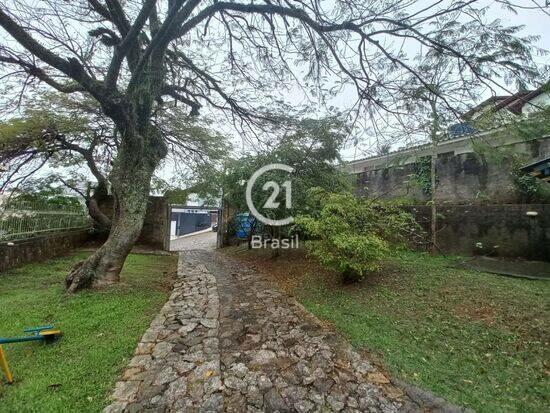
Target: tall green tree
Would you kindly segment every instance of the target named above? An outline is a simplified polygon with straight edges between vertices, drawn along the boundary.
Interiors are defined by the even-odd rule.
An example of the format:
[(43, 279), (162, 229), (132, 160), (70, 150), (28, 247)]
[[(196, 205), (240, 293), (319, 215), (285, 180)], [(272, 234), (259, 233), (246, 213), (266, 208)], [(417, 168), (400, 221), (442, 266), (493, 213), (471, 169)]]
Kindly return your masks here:
[[(430, 198), (429, 202), (431, 213), (430, 223), (431, 229), (431, 254), (436, 254), (438, 250), (437, 241), (437, 222), (438, 216), (437, 207), (438, 203), (437, 194), (437, 169), (438, 147), (441, 140), (449, 138), (448, 129), (451, 125), (461, 124), (467, 130), (474, 130), (468, 119), (464, 119), (464, 114), (478, 103), (479, 96), (487, 89), (487, 82), (492, 79), (481, 78), (472, 73), (463, 73), (463, 67), (460, 61), (438, 50), (428, 50), (427, 52), (417, 54), (414, 66), (425, 74), (426, 82), (421, 82), (413, 76), (408, 77), (399, 92), (403, 102), (402, 106), (407, 116), (400, 116), (401, 121), (398, 126), (402, 131), (401, 136), (406, 136), (412, 141), (427, 141), (431, 147), (431, 152), (429, 156), (429, 177), (422, 188)], [(418, 159), (420, 179), (424, 178), (422, 167), (423, 159)], [(459, 44), (456, 48), (466, 53), (469, 46), (465, 44)], [(488, 55), (487, 59), (492, 59), (500, 54), (496, 52), (492, 55)], [(461, 34), (453, 34), (459, 42)], [(540, 84), (540, 79), (536, 79), (535, 84)]]
[[(0, 176), (0, 185), (2, 189), (20, 187), (28, 178), (32, 179), (35, 186), (41, 181), (43, 190), (57, 183), (67, 186), (84, 197), (90, 215), (100, 229), (109, 230), (112, 221), (99, 209), (99, 203), (107, 197), (109, 189), (107, 174), (116, 151), (115, 131), (111, 121), (104, 115), (95, 101), (84, 97), (78, 99), (73, 96), (57, 94), (46, 94), (27, 107), (21, 116), (0, 123), (0, 162), (6, 171)], [(46, 166), (52, 168), (49, 173), (39, 178), (40, 172)], [(81, 172), (79, 165), (85, 165), (87, 173), (91, 179)]]
[(266, 182), (273, 180), (279, 182), (290, 179), (292, 184), (292, 207), (287, 208), (283, 201), (278, 208), (268, 209), (262, 212), (269, 218), (280, 219), (288, 215), (296, 214), (307, 208), (306, 193), (309, 188), (320, 187), (336, 192), (342, 188), (350, 190), (350, 178), (337, 167), (340, 160), (340, 151), (343, 147), (349, 134), (349, 128), (342, 120), (335, 116), (322, 119), (306, 119), (295, 122), (283, 136), (270, 148), (256, 153), (230, 160), (226, 163), (221, 179), (222, 187), (225, 200), (235, 209), (239, 211), (248, 211), (245, 194), (246, 183), (255, 171), (268, 164), (279, 163), (292, 167), (294, 171), (290, 175), (283, 171), (273, 171), (265, 173), (257, 180), (252, 192), (252, 198), (254, 205), (261, 206), (265, 205), (272, 193), (262, 189)]

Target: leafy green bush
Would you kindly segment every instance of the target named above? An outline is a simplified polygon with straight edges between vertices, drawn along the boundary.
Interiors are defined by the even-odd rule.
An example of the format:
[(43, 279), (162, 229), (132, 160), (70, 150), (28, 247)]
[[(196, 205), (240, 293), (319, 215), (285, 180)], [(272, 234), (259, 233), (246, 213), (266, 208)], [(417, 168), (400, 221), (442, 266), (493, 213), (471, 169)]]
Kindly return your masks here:
[(314, 188), (309, 192), (310, 214), (298, 216), (295, 221), (297, 227), (313, 240), (307, 243), (310, 252), (319, 259), (322, 264), (341, 273), (345, 281), (359, 281), (369, 272), (377, 270), (383, 258), (388, 256), (396, 249), (404, 245), (413, 237), (418, 237), (421, 232), (420, 228), (411, 215), (398, 207), (386, 203), (382, 204), (368, 199), (361, 199), (349, 193), (329, 193), (318, 188)]

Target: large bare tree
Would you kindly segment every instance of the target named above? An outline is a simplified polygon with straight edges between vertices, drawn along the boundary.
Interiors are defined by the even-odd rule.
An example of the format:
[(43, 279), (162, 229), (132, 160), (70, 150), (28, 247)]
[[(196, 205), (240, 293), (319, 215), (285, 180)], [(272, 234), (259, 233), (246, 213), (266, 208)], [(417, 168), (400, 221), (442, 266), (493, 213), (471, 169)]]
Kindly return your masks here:
[[(517, 38), (518, 28), (505, 28), (498, 21), (486, 22), (480, 0), (457, 1), (443, 0), (417, 1), (387, 0), (369, 1), (339, 0), (328, 2), (313, 0), (220, 1), (214, 0), (45, 0), (39, 3), (29, 0), (3, 0), (0, 9), (0, 25), (5, 32), (0, 48), (0, 57), (5, 81), (23, 85), (26, 90), (39, 82), (64, 93), (84, 92), (96, 99), (103, 111), (115, 124), (120, 142), (110, 177), (115, 203), (111, 232), (105, 244), (86, 260), (72, 270), (66, 279), (69, 292), (97, 283), (117, 281), (124, 261), (141, 230), (153, 172), (167, 154), (167, 143), (159, 127), (153, 121), (154, 113), (164, 105), (178, 102), (188, 107), (188, 116), (195, 116), (204, 106), (225, 113), (243, 130), (252, 130), (267, 119), (260, 109), (278, 101), (281, 91), (292, 83), (310, 93), (327, 97), (344, 90), (358, 97), (356, 109), (396, 111), (395, 87), (400, 87), (405, 73), (412, 73), (420, 83), (425, 83), (422, 72), (414, 70), (403, 48), (425, 48), (437, 50), (456, 59), (460, 66), (492, 86), (503, 68), (520, 75), (530, 59), (529, 39)], [(460, 51), (454, 47), (456, 36), (462, 43)], [(510, 6), (507, 0), (496, 2)]]

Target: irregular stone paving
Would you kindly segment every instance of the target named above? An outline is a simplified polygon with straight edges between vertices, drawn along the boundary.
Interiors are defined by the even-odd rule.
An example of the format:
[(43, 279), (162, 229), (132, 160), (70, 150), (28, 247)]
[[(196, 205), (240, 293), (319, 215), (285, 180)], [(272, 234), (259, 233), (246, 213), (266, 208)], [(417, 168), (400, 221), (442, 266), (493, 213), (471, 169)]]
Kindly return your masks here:
[[(388, 381), (385, 375), (358, 353), (340, 336), (325, 327), (294, 300), (283, 294), (268, 280), (251, 269), (243, 268), (216, 251), (196, 251), (181, 252), (176, 285), (172, 295), (141, 340), (134, 356), (112, 396), (113, 402), (105, 412), (287, 412), (371, 412), (424, 411), (421, 407)], [(433, 411), (463, 411), (459, 408), (455, 410), (437, 409)]]
[(222, 375), (224, 384), (224, 410), (228, 412), (272, 412), (276, 411), (311, 412), (392, 412), (412, 409), (399, 399), (403, 394), (388, 383), (373, 384), (368, 378), (381, 382), (387, 382), (386, 378), (368, 361), (355, 352), (347, 342), (335, 333), (323, 327), (320, 322), (295, 301), (282, 293), (269, 281), (253, 270), (237, 267), (219, 254), (210, 254), (214, 259), (209, 266), (217, 278), (221, 304), (220, 321), (220, 347)]
[(121, 380), (116, 385), (112, 398), (114, 402), (103, 411), (108, 412), (222, 411), (223, 403), (218, 335), (219, 303), (216, 281), (203, 264), (195, 261), (188, 261), (182, 254), (178, 264), (178, 277), (171, 296), (142, 338)]

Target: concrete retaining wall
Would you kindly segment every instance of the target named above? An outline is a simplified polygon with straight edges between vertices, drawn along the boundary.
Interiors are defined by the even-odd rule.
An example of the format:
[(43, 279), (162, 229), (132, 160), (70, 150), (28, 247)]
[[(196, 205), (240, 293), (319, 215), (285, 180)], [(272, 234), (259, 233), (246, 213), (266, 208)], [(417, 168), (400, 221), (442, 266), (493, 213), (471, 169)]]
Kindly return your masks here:
[[(437, 173), (437, 200), (457, 203), (480, 202), (489, 203), (529, 203), (534, 201), (525, 198), (515, 187), (510, 173), (512, 166), (509, 162), (475, 153), (473, 141), (469, 138), (442, 142), (438, 148)], [(412, 177), (416, 170), (415, 162), (431, 153), (430, 146), (354, 162), (347, 167), (356, 178), (356, 190), (359, 195), (389, 199), (402, 198), (414, 202), (426, 201), (429, 197), (422, 190)], [(525, 142), (521, 141), (503, 142), (499, 140), (490, 141), (488, 137), (487, 142), (512, 153), (521, 154), (526, 160), (537, 159), (550, 154), (550, 136)], [(549, 197), (550, 189), (544, 196)]]
[(89, 238), (89, 230), (78, 230), (76, 231), (46, 234), (38, 237), (20, 241), (14, 241), (11, 246), (6, 243), (0, 243), (0, 273), (7, 270), (27, 263), (45, 260), (54, 257), (63, 255), (80, 246)]
[[(529, 259), (550, 261), (550, 204), (510, 205), (463, 205), (443, 206), (437, 211), (442, 215), (438, 223), (437, 244), (444, 252), (470, 255), (492, 253), (500, 256), (519, 257)], [(406, 207), (425, 228), (429, 232), (430, 212), (430, 206)], [(536, 212), (537, 216), (528, 216), (526, 212)], [(482, 248), (475, 245), (481, 242)]]

